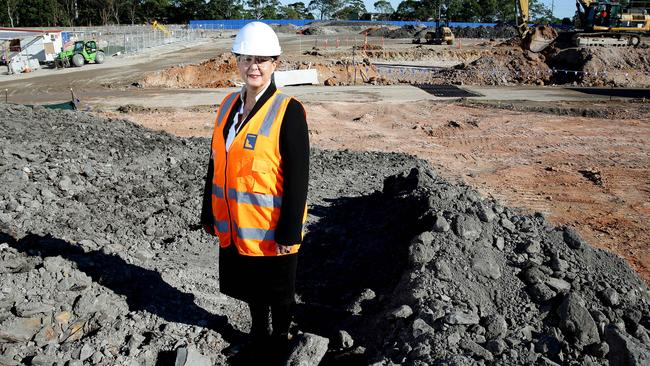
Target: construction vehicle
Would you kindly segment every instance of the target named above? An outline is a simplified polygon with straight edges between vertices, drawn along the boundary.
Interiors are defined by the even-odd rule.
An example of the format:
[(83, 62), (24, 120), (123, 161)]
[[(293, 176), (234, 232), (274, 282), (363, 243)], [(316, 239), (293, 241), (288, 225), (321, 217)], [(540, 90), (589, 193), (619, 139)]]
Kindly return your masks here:
[(152, 28), (155, 30), (159, 30), (165, 34), (165, 36), (170, 37), (171, 37), (172, 33), (163, 25), (159, 23), (156, 21), (155, 20), (152, 24)]
[(96, 41), (91, 40), (89, 41), (76, 41), (72, 49), (66, 50), (60, 53), (58, 57), (55, 61), (55, 65), (57, 68), (62, 67), (69, 67), (72, 65), (79, 67), (83, 66), (86, 62), (92, 62), (98, 64), (102, 64), (105, 60), (105, 55), (103, 50), (97, 48)]
[[(577, 10), (576, 14), (575, 31), (563, 33), (561, 38), (570, 40), (571, 46), (583, 47), (588, 46), (631, 46), (635, 47), (640, 44), (642, 35), (650, 33), (650, 16), (647, 8), (634, 6), (634, 1), (624, 8), (618, 1), (610, 0), (576, 0)], [(523, 47), (533, 52), (539, 52), (546, 48), (558, 38), (558, 33), (552, 28), (548, 26), (529, 27), (529, 0), (516, 0), (517, 10), (517, 29), (523, 41)]]
[(444, 26), (440, 26), (440, 21), (438, 18), (436, 21), (436, 27), (435, 31), (427, 31), (424, 36), (424, 41), (418, 36), (415, 37), (412, 42), (416, 44), (424, 43), (429, 44), (442, 44), (453, 45), (455, 37), (453, 33), (447, 22), (445, 22)]

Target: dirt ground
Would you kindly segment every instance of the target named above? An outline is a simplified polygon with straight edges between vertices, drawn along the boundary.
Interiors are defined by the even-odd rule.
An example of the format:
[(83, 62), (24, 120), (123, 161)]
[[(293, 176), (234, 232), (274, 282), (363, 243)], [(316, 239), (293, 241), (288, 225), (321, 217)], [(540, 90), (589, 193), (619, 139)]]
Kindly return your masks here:
[[(447, 178), (466, 182), (488, 196), (492, 196), (509, 205), (543, 213), (554, 223), (574, 226), (592, 245), (612, 251), (624, 257), (646, 280), (650, 282), (650, 232), (646, 226), (650, 216), (650, 134), (650, 114), (646, 111), (637, 117), (623, 120), (556, 115), (538, 112), (506, 110), (489, 106), (475, 106), (460, 102), (423, 102), (406, 105), (387, 102), (377, 103), (311, 103), (306, 105), (312, 144), (321, 148), (402, 152), (416, 155), (428, 161)], [(210, 136), (214, 117), (213, 106), (186, 110), (155, 110), (133, 111), (127, 115), (117, 112), (107, 113), (112, 117), (126, 117), (147, 127), (182, 136)], [(630, 110), (643, 110), (645, 103), (618, 106)]]
[[(611, 250), (627, 259), (646, 281), (650, 281), (650, 232), (646, 224), (650, 218), (650, 115), (647, 102), (630, 103), (606, 102), (596, 105), (565, 103), (567, 114), (557, 110), (558, 102), (518, 104), (515, 108), (459, 102), (423, 101), (408, 104), (382, 101), (376, 103), (312, 102), (306, 103), (312, 144), (321, 148), (405, 152), (426, 159), (447, 178), (465, 181), (486, 195), (495, 197), (508, 205), (545, 213), (553, 223), (574, 225), (592, 245)], [(457, 65), (456, 69), (448, 69), (445, 78), (454, 82), (470, 76), (484, 85), (546, 84), (555, 82), (558, 76), (574, 77), (565, 81), (587, 85), (648, 85), (650, 47), (641, 48), (633, 56), (621, 56), (619, 51), (606, 49), (577, 54), (573, 51), (549, 55), (545, 58), (498, 46), (502, 40), (459, 39), (455, 46), (412, 45), (409, 39), (388, 39), (368, 38), (373, 50), (366, 53), (369, 63), (394, 63), (433, 67)], [(183, 49), (179, 47), (129, 58), (123, 62), (113, 59), (98, 69), (89, 65), (80, 70), (50, 71), (0, 79), (0, 88), (7, 88), (10, 101), (31, 104), (65, 100), (69, 94), (68, 86), (89, 99), (119, 97), (154, 73), (171, 68), (183, 76), (189, 65), (217, 58), (229, 49), (232, 36), (227, 34)], [(363, 45), (364, 37), (357, 33), (309, 36), (280, 35), (287, 64), (314, 66), (320, 70), (342, 68), (331, 73), (343, 80), (346, 64), (355, 56), (355, 62), (364, 62), (362, 55), (350, 52), (352, 44)], [(109, 117), (128, 118), (147, 127), (182, 136), (210, 136), (216, 106), (186, 107), (181, 100), (178, 109), (125, 108), (125, 112), (113, 111), (105, 112)], [(581, 70), (572, 74), (553, 66), (568, 59), (580, 60), (579, 65), (569, 65), (568, 70)], [(506, 56), (494, 63), (487, 52), (495, 48)], [(151, 87), (153, 91), (185, 87), (162, 83)], [(524, 63), (545, 69), (526, 75), (530, 68), (520, 68)], [(422, 73), (413, 73), (412, 78), (422, 78)], [(217, 71), (219, 65), (207, 63)], [(399, 75), (392, 80), (406, 79)], [(611, 70), (607, 76), (601, 70)]]

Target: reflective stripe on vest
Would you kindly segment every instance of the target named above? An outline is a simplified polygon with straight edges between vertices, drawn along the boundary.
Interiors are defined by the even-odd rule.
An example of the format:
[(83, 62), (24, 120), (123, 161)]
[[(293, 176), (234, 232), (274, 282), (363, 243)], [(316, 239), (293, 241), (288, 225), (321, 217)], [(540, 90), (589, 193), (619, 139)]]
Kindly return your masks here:
[(258, 206), (263, 207), (274, 207), (279, 208), (281, 207), (282, 197), (278, 196), (274, 196), (269, 194), (263, 194), (247, 192), (241, 192), (231, 188), (228, 191), (228, 198), (234, 200), (238, 203), (243, 204), (249, 204)]
[(265, 117), (259, 132), (260, 135), (269, 136), (272, 125), (276, 118), (275, 118), (282, 104), (288, 97), (282, 94), (277, 95)]
[(220, 106), (217, 121), (217, 126), (220, 126), (221, 122), (224, 121), (225, 117), (227, 117), (227, 113), (231, 108), (232, 105), (238, 96), (240, 94), (236, 93), (232, 93), (226, 97), (224, 101)]
[(212, 187), (212, 194), (215, 195), (216, 198), (221, 198), (221, 199), (225, 198), (224, 194), (224, 190), (222, 186), (217, 185), (213, 184)]
[(274, 240), (275, 230), (267, 230), (256, 228), (242, 228), (235, 226), (235, 229), (237, 233), (238, 238), (246, 240), (257, 240), (261, 241), (268, 240)]
[[(276, 91), (241, 128), (233, 140), (230, 149), (226, 152), (224, 135), (227, 119), (239, 94), (233, 93), (225, 97), (218, 115), (212, 140), (212, 151), (214, 171), (212, 186), (212, 201), (213, 215), (215, 219), (214, 230), (218, 234), (221, 246), (225, 247), (234, 244), (240, 254), (250, 256), (276, 256), (277, 246), (275, 242), (275, 233), (282, 205), (283, 187), (282, 160), (279, 149), (280, 129), (286, 108), (291, 98)], [(290, 246), (292, 253), (297, 253), (299, 245)], [(302, 223), (306, 221), (306, 207)]]
[(227, 233), (229, 232), (229, 228), (228, 221), (226, 221), (214, 220), (214, 224), (217, 229), (217, 232), (222, 233)]

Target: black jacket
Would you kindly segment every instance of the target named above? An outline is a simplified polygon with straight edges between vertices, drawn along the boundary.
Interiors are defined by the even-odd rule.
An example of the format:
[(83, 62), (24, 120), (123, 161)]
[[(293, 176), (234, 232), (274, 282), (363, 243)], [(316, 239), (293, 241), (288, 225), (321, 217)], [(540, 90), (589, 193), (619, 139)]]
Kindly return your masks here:
[[(282, 204), (278, 224), (275, 230), (275, 241), (279, 244), (286, 245), (301, 244), (302, 220), (307, 197), (309, 170), (309, 140), (308, 129), (303, 106), (294, 99), (290, 99), (283, 119), (280, 132), (280, 144), (279, 148), (282, 160), (282, 167), (284, 176)], [(201, 217), (201, 225), (212, 225), (213, 221), (211, 206), (211, 192), (213, 173), (213, 162), (210, 158), (205, 185)], [(245, 125), (248, 121), (273, 94), (277, 89), (272, 81), (268, 88), (259, 99), (244, 122)], [(224, 142), (235, 115), (241, 105), (241, 99), (237, 98), (224, 126)]]

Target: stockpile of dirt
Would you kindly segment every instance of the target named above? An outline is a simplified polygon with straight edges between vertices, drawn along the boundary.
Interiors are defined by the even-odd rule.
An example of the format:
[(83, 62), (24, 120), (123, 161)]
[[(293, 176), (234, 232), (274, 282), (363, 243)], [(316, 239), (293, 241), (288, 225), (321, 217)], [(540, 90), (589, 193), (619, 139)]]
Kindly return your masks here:
[[(450, 27), (456, 38), (508, 38), (517, 36), (516, 30), (513, 27), (503, 26), (490, 27), (481, 26), (477, 27)], [(418, 37), (423, 38), (427, 31), (435, 31), (437, 27), (426, 27), (422, 25), (405, 25), (399, 28), (390, 27), (368, 28), (369, 36), (382, 36), (393, 39), (410, 38)]]
[(492, 39), (497, 38), (509, 38), (517, 36), (517, 32), (515, 28), (510, 26), (500, 26), (490, 27), (481, 26), (477, 27), (452, 27), (452, 31), (456, 38), (488, 38)]
[(481, 198), (467, 187), (452, 187), (441, 181), (426, 167), (417, 167), (406, 173), (386, 179), (382, 194), (383, 202), (398, 199), (412, 203), (421, 233), (415, 235), (401, 254), (393, 256), (393, 263), (399, 263), (398, 258), (406, 260), (406, 268), (394, 290), (363, 298), (360, 311), (379, 309), (370, 325), (373, 331), (367, 344), (376, 347), (371, 353), (384, 364), (405, 363), (417, 365), (440, 364), (468, 365), (483, 362), (503, 365), (562, 364), (640, 365), (650, 360), (650, 341), (647, 328), (650, 324), (650, 293), (646, 284), (618, 256), (590, 247), (570, 228), (551, 227), (540, 214), (530, 216)]
[(180, 65), (163, 70), (147, 74), (138, 84), (143, 87), (189, 88), (208, 88), (231, 87), (236, 85), (235, 81), (238, 77), (238, 72), (235, 57), (230, 53), (224, 53), (218, 57), (198, 64), (188, 65)]
[[(646, 363), (650, 356), (648, 288), (619, 257), (591, 248), (570, 228), (552, 228), (541, 215), (530, 216), (483, 198), (470, 188), (444, 181), (422, 161), (400, 154), (313, 151), (312, 155), (308, 226), (299, 266), (297, 328), (331, 338), (324, 364), (341, 364), (346, 362), (420, 365), (440, 363), (463, 365), (483, 362), (504, 365), (579, 363), (620, 365)], [(9, 365), (76, 364), (172, 364), (177, 355), (188, 354), (206, 364), (228, 365), (225, 348), (241, 341), (250, 324), (245, 306), (217, 293), (217, 242), (201, 231), (198, 220), (209, 139), (183, 139), (145, 129), (121, 120), (103, 120), (85, 113), (2, 105), (0, 109), (0, 175), (5, 187), (0, 195), (0, 246), (2, 286), (0, 301), (0, 363)]]
[(458, 66), (455, 69), (457, 80), (468, 83), (475, 83), (481, 85), (501, 85), (514, 83), (521, 84), (547, 84), (551, 76), (550, 69), (541, 55), (515, 48), (516, 49), (504, 50), (496, 49), (491, 56), (484, 56), (468, 64)]
[[(230, 54), (224, 54), (219, 58), (210, 60), (197, 65), (178, 66), (146, 75), (137, 85), (143, 87), (192, 88), (210, 88), (236, 86), (241, 81), (238, 74), (235, 58)], [(342, 85), (354, 85), (356, 69), (356, 83), (361, 84), (386, 85), (393, 82), (379, 75), (375, 66), (366, 61), (359, 60), (353, 65), (352, 60), (338, 61), (329, 61), (314, 63), (287, 60), (282, 62), (278, 70), (296, 70), (312, 68), (318, 69), (319, 81), (327, 86)], [(306, 51), (310, 53), (319, 51)]]
[(392, 39), (412, 38), (418, 33), (426, 29), (426, 27), (422, 25), (405, 25), (401, 27), (392, 27), (388, 26), (375, 28), (369, 28), (367, 31), (369, 36), (373, 36), (377, 37), (381, 36)]
[(355, 22), (335, 21), (329, 21), (325, 22), (314, 22), (302, 28), (300, 33), (307, 35), (331, 35), (340, 34), (359, 33), (368, 28), (367, 24)]
[(582, 85), (595, 86), (612, 86), (646, 88), (650, 86), (650, 48), (644, 47), (637, 48), (623, 47), (591, 47), (589, 48), (575, 48), (560, 50), (551, 50), (547, 56), (549, 66), (555, 69), (555, 79), (559, 83), (575, 82)]
[(544, 61), (544, 56), (535, 53), (524, 51), (518, 48), (510, 49), (495, 48), (491, 51), (479, 53), (481, 56), (469, 62), (460, 64), (452, 68), (433, 71), (414, 73), (410, 72), (389, 74), (388, 78), (401, 82), (409, 83), (422, 82), (422, 78), (431, 83), (446, 83), (476, 85), (493, 85), (526, 84), (544, 85), (549, 83), (552, 77), (552, 70)]
[(276, 33), (285, 33), (294, 34), (298, 32), (300, 28), (299, 27), (292, 24), (271, 24), (270, 26), (273, 28)]

